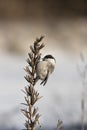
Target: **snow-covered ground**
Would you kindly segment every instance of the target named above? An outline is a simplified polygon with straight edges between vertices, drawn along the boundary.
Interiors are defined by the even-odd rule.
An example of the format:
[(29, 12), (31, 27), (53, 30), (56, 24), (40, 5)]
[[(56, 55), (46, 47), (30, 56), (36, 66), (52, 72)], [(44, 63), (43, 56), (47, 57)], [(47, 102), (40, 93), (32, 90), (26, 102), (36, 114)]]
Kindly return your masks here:
[[(59, 54), (60, 55), (56, 55), (56, 61), (57, 59), (56, 68), (54, 72), (50, 77), (47, 84), (44, 87), (39, 85), (39, 83), (37, 84), (37, 88), (36, 88), (39, 92), (42, 97), (43, 95), (43, 98), (36, 104), (39, 108), (39, 110), (42, 116), (41, 116), (40, 120), (43, 125), (46, 125), (52, 127), (52, 126), (56, 126), (58, 118), (62, 120), (64, 124), (69, 124), (80, 123), (81, 121), (81, 102), (82, 84), (76, 67), (77, 61), (77, 60), (67, 58), (65, 55)], [(27, 83), (24, 78), (25, 73), (23, 69), (23, 68), (26, 64), (25, 59), (25, 57), (21, 57), (6, 55), (0, 55), (0, 125), (4, 124), (8, 125), (12, 126), (11, 125), (15, 126), (15, 125), (24, 127), (23, 126), (24, 119), (23, 116), (20, 112), (20, 108), (24, 107), (19, 104), (24, 101), (24, 96), (22, 92), (21, 91)], [(86, 113), (87, 115), (87, 111), (86, 109)], [(87, 108), (87, 103), (86, 106)]]

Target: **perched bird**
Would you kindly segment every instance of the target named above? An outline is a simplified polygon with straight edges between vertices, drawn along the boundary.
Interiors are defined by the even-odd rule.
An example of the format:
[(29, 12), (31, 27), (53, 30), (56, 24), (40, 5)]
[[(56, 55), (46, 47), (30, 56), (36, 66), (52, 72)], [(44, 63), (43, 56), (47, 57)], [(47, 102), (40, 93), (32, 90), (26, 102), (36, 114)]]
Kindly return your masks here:
[(37, 70), (37, 76), (40, 77), (38, 78), (42, 80), (41, 84), (43, 84), (43, 86), (46, 84), (49, 76), (54, 70), (56, 62), (55, 58), (51, 55), (47, 55), (41, 60), (43, 61), (40, 61), (37, 65), (36, 72)]

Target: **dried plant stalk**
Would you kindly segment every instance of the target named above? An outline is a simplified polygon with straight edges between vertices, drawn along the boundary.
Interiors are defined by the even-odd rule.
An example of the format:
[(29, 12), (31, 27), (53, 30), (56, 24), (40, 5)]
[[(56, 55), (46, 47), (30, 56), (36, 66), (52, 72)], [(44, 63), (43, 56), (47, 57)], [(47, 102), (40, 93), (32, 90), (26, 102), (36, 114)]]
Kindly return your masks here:
[(85, 82), (87, 71), (87, 65), (85, 63), (85, 59), (83, 53), (81, 51), (80, 56), (81, 60), (84, 64), (86, 66), (82, 69), (84, 69), (83, 72), (80, 72), (82, 81), (82, 95), (81, 104), (82, 114), (82, 118), (81, 116), (82, 120), (81, 122), (82, 126), (82, 130), (85, 130), (85, 84), (86, 86)]
[(58, 120), (57, 129), (58, 130), (62, 130), (63, 124), (64, 123), (60, 120)]
[(77, 68), (78, 70), (81, 78), (82, 84), (82, 92), (81, 105), (82, 114), (81, 115), (81, 126), (82, 128), (80, 129), (85, 130), (85, 114), (86, 116), (85, 111), (85, 102), (86, 104), (85, 99), (85, 92), (86, 90), (85, 89), (87, 84), (86, 80), (87, 80), (86, 74), (87, 76), (87, 63), (85, 62), (85, 58), (82, 52), (80, 52), (80, 57), (81, 61), (84, 65), (82, 72), (81, 69), (78, 65)]
[(36, 68), (37, 64), (40, 60), (41, 59), (41, 55), (40, 51), (44, 46), (43, 42), (41, 45), (40, 43), (44, 37), (42, 35), (41, 37), (36, 39), (32, 47), (31, 45), (30, 48), (31, 52), (29, 53), (28, 54), (28, 58), (27, 60), (28, 66), (26, 66), (24, 70), (27, 72), (27, 76), (26, 74), (25, 78), (29, 84), (28, 85), (23, 91), (25, 95), (25, 102), (27, 103), (21, 103), (26, 106), (26, 109), (22, 109), (22, 111), (24, 115), (27, 119), (25, 123), (26, 130), (35, 130), (36, 126), (39, 121), (40, 113), (39, 115), (38, 108), (35, 107), (35, 103), (39, 100), (40, 97), (38, 92), (35, 89), (35, 85), (38, 81), (38, 79), (36, 73)]

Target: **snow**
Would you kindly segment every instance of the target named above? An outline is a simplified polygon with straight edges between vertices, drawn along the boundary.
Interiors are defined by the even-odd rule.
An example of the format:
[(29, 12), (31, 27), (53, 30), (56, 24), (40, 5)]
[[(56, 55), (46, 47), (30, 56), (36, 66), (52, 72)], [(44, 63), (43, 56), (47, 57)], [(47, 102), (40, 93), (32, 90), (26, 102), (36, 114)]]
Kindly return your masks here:
[[(80, 77), (77, 70), (76, 66), (78, 59), (74, 59), (66, 56), (61, 53), (57, 55), (56, 56), (56, 61), (57, 59), (56, 67), (54, 72), (50, 77), (45, 87), (39, 85), (40, 81), (39, 82), (36, 86), (36, 88), (39, 92), (41, 96), (43, 96), (44, 97), (40, 99), (36, 105), (39, 109), (40, 115), (41, 113), (40, 121), (42, 125), (52, 126), (56, 126), (58, 118), (62, 120), (64, 124), (69, 124), (80, 123), (81, 121), (81, 98), (82, 86)], [(15, 126), (15, 125), (23, 127), (24, 119), (23, 115), (21, 114), (20, 110), (23, 106), (20, 105), (21, 102), (24, 102), (24, 96), (22, 92), (21, 91), (27, 84), (27, 83), (24, 78), (25, 73), (23, 69), (26, 64), (27, 64), (25, 61), (25, 57), (18, 56), (6, 54), (2, 55), (1, 53), (0, 58), (0, 121), (1, 119), (0, 124), (1, 126), (3, 121), (1, 117), (5, 118), (7, 113), (7, 118), (11, 120), (10, 122), (10, 126), (11, 124)], [(9, 120), (5, 120), (6, 122)], [(14, 110), (18, 109), (17, 110), (17, 111)]]

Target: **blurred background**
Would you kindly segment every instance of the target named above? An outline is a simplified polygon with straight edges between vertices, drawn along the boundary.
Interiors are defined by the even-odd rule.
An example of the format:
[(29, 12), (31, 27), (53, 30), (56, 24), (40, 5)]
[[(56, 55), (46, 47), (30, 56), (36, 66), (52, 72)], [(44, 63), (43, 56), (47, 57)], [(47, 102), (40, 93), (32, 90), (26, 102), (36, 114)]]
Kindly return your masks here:
[[(87, 83), (86, 76), (82, 79), (78, 70), (79, 70), (83, 73), (85, 67), (87, 63), (87, 0), (0, 0), (0, 130), (9, 130), (24, 129), (25, 119), (20, 110), (23, 106), (20, 103), (24, 102), (24, 95), (21, 91), (27, 84), (24, 78), (25, 74), (26, 74), (23, 69), (26, 65), (27, 53), (30, 51), (29, 46), (34, 42), (37, 37), (44, 35), (45, 37), (43, 41), (45, 43), (45, 47), (42, 51), (43, 56), (47, 54), (52, 54), (56, 59), (56, 68), (54, 72), (50, 77), (45, 87), (39, 85), (40, 81), (37, 85), (37, 89), (43, 97), (37, 104), (40, 112), (42, 116), (40, 118), (40, 122), (44, 128), (52, 129), (56, 129), (57, 125), (57, 122), (59, 119), (63, 121), (63, 127), (68, 129), (81, 129), (82, 119), (82, 112), (81, 103), (82, 99), (83, 89), (84, 87), (85, 111), (84, 122), (86, 126), (87, 124)], [(81, 59), (81, 51), (84, 56), (84, 63)], [(84, 79), (85, 85), (81, 84)]]

